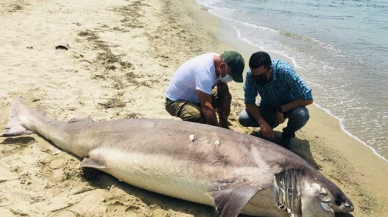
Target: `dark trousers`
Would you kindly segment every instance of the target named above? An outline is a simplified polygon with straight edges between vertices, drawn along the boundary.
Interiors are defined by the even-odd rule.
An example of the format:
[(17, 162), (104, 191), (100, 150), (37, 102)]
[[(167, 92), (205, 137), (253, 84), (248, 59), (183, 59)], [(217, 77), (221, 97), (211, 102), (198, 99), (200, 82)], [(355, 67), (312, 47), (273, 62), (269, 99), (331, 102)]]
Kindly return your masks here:
[[(287, 127), (283, 129), (283, 132), (291, 136), (295, 136), (295, 132), (301, 129), (307, 122), (309, 118), (309, 110), (305, 107), (298, 107), (294, 109), (287, 112), (286, 115), (288, 119)], [(256, 104), (260, 111), (261, 115), (268, 124), (273, 128), (277, 127), (279, 124), (277, 120), (277, 108), (269, 107), (263, 104), (261, 106), (259, 101)], [(246, 127), (259, 127), (259, 125), (255, 119), (244, 109), (239, 116), (239, 120), (240, 124)]]

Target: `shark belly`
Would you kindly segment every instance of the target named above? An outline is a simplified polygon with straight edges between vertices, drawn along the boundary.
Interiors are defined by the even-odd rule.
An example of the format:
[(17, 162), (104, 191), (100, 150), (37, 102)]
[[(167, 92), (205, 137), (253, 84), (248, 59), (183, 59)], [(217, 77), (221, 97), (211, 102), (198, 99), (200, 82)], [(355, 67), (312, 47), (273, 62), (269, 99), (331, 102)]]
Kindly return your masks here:
[(181, 199), (206, 205), (214, 206), (214, 202), (208, 194), (214, 184), (204, 175), (199, 173), (192, 167), (188, 166), (189, 162), (173, 160), (167, 156), (153, 155), (138, 153), (123, 152), (116, 149), (102, 149), (104, 148), (91, 152), (91, 158), (95, 155), (99, 156), (96, 152), (104, 152), (104, 161), (107, 168), (101, 170), (112, 175), (120, 180), (137, 187), (169, 196)]

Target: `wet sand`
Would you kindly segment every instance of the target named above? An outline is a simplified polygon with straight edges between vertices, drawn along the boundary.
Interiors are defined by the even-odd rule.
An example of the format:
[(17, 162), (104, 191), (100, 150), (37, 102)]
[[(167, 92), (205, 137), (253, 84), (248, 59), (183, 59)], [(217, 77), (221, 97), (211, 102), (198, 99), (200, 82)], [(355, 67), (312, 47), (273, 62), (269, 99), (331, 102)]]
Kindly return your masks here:
[[(8, 121), (12, 99), (19, 94), (25, 103), (32, 107), (39, 107), (53, 118), (64, 121), (89, 115), (96, 121), (102, 121), (124, 118), (158, 118), (173, 119), (164, 109), (164, 92), (176, 68), (187, 59), (206, 52), (221, 52), (231, 49), (240, 50), (220, 39), (220, 22), (194, 1), (128, 0), (107, 1), (101, 0), (70, 1), (46, 0), (5, 0), (0, 3), (0, 120), (0, 128), (4, 129)], [(81, 170), (79, 166), (80, 159), (61, 151), (49, 142), (36, 135), (13, 138), (0, 137), (0, 213), (5, 216), (215, 216), (213, 208), (164, 196), (133, 187), (101, 172)], [(388, 192), (386, 182), (388, 178), (387, 163), (374, 155), (371, 150), (341, 131), (339, 122), (315, 106), (309, 106), (311, 119), (292, 143), (292, 150), (313, 164), (326, 176), (340, 186), (356, 205), (352, 216), (387, 216)], [(233, 105), (230, 123), (237, 131), (260, 136), (258, 130), (241, 127), (236, 120), (238, 113), (244, 108), (242, 84), (232, 84)], [(281, 126), (277, 129), (275, 142), (279, 142)], [(250, 54), (242, 52), (247, 60)]]

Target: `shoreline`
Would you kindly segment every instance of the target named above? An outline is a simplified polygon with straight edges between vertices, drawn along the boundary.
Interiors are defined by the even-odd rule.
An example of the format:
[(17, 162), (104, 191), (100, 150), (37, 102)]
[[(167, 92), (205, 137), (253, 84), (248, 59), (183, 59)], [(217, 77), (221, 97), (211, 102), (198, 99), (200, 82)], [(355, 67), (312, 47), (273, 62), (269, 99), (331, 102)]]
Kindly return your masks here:
[(315, 106), (319, 109), (323, 110), (325, 113), (338, 121), (342, 131), (350, 137), (370, 149), (371, 152), (379, 158), (384, 161), (388, 163), (388, 159), (385, 158), (381, 155), (372, 147), (367, 144), (359, 138), (347, 130), (346, 129), (342, 122), (343, 121), (342, 118), (337, 117), (334, 115), (330, 113), (332, 112), (328, 109), (323, 108), (323, 107), (318, 104), (314, 103), (314, 107)]
[[(209, 11), (210, 14), (220, 19), (221, 27), (224, 30), (221, 30), (221, 36), (218, 38), (224, 43), (229, 44), (233, 47), (237, 49), (240, 47), (242, 47), (244, 51), (245, 57), (249, 58), (248, 54), (262, 49), (260, 46), (253, 44), (246, 40), (242, 39), (239, 35), (238, 31), (232, 26), (228, 23), (227, 19), (218, 16), (214, 14)], [(330, 116), (336, 119), (340, 122), (341, 128), (347, 135), (355, 139), (367, 147), (371, 149), (371, 150), (375, 155), (388, 163), (388, 159), (383, 156), (376, 151), (372, 146), (368, 145), (365, 141), (361, 140), (358, 136), (354, 135), (346, 129), (342, 122), (342, 118), (340, 118), (332, 114), (331, 111), (316, 103), (314, 103), (314, 107), (315, 106), (324, 111)], [(272, 57), (290, 62), (294, 67), (298, 67), (298, 65), (294, 59), (287, 56), (287, 55), (273, 51), (267, 51), (270, 55)], [(231, 33), (227, 31), (234, 31)], [(254, 49), (255, 46), (258, 49)]]
[[(0, 104), (4, 109), (0, 111), (0, 126), (3, 130), (8, 121), (12, 99), (17, 95), (22, 95), (23, 102), (32, 107), (38, 107), (46, 112), (49, 117), (63, 121), (90, 115), (96, 122), (124, 118), (155, 118), (174, 119), (164, 109), (164, 92), (174, 72), (181, 63), (199, 54), (210, 52), (222, 52), (229, 49), (242, 50), (222, 41), (223, 22), (194, 0), (173, 1), (154, 0), (150, 3), (137, 0), (107, 2), (102, 0), (72, 1), (65, 4), (60, 1), (34, 0), (24, 3), (7, 0), (3, 4), (5, 10), (0, 11), (0, 21), (5, 24), (3, 33), (0, 37), (0, 68), (3, 80), (0, 89)], [(104, 173), (88, 174), (79, 168), (80, 159), (58, 149), (49, 142), (35, 134), (13, 139), (0, 137), (0, 212), (5, 216), (25, 215), (38, 216), (97, 216), (101, 215), (118, 216), (128, 215), (133, 216), (215, 216), (213, 208), (168, 197), (130, 186)], [(341, 131), (339, 121), (315, 106), (309, 106), (311, 118), (292, 144), (292, 151), (304, 158), (340, 187), (354, 203), (355, 211), (350, 215), (336, 215), (341, 216), (387, 216), (388, 191), (385, 187), (388, 179), (388, 169), (382, 160), (375, 157), (365, 146)], [(232, 83), (230, 87), (233, 97), (230, 122), (237, 131), (258, 136), (257, 130), (240, 127), (237, 120), (239, 112), (244, 108), (242, 84)], [(54, 49), (63, 40), (71, 46), (68, 51)], [(242, 53), (247, 63), (250, 53)], [(275, 130), (279, 139), (280, 127)]]
[[(224, 43), (230, 44), (237, 49), (240, 47), (244, 50), (247, 57), (249, 57), (248, 53), (252, 53), (258, 50), (262, 50), (262, 48), (258, 45), (253, 44), (250, 42), (240, 37), (238, 30), (231, 25), (228, 18), (223, 18), (209, 11), (213, 8), (208, 7), (209, 13), (214, 16), (220, 19), (221, 27), (222, 28), (219, 39)], [(371, 149), (372, 152), (378, 157), (382, 159), (388, 163), (388, 158), (380, 154), (376, 149), (369, 145), (364, 141), (356, 135), (353, 134), (347, 130), (345, 125), (343, 125), (343, 119), (332, 114), (331, 111), (316, 103), (314, 105), (323, 110), (329, 115), (334, 118), (339, 120), (342, 127), (341, 128), (345, 133), (354, 138), (360, 142), (364, 145)], [(299, 66), (295, 60), (291, 58), (284, 54), (272, 50), (267, 52), (275, 59), (280, 59), (285, 60), (291, 63), (296, 68)], [(236, 22), (239, 23), (239, 21), (232, 20), (232, 22)], [(258, 49), (254, 49), (255, 46)], [(206, 7), (208, 6), (203, 6)]]

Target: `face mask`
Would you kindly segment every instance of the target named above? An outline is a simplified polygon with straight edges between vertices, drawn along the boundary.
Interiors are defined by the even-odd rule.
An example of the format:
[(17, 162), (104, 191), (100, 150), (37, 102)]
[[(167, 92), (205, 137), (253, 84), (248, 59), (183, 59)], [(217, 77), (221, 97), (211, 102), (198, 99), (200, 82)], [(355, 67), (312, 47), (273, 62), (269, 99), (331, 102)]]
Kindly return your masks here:
[[(232, 76), (231, 76), (228, 74), (227, 74), (223, 77), (221, 77), (221, 68), (220, 70), (219, 74), (220, 72), (219, 79), (219, 80), (225, 83), (229, 82), (233, 80)], [(224, 69), (226, 70), (226, 65)]]
[(262, 86), (270, 82), (271, 80), (272, 82), (272, 77), (269, 79), (268, 79), (266, 74), (258, 76), (252, 76), (253, 80), (259, 85)]
[(220, 73), (219, 80), (225, 83), (229, 82), (233, 80), (232, 76), (231, 76), (228, 74), (227, 74), (223, 77), (222, 78)]

